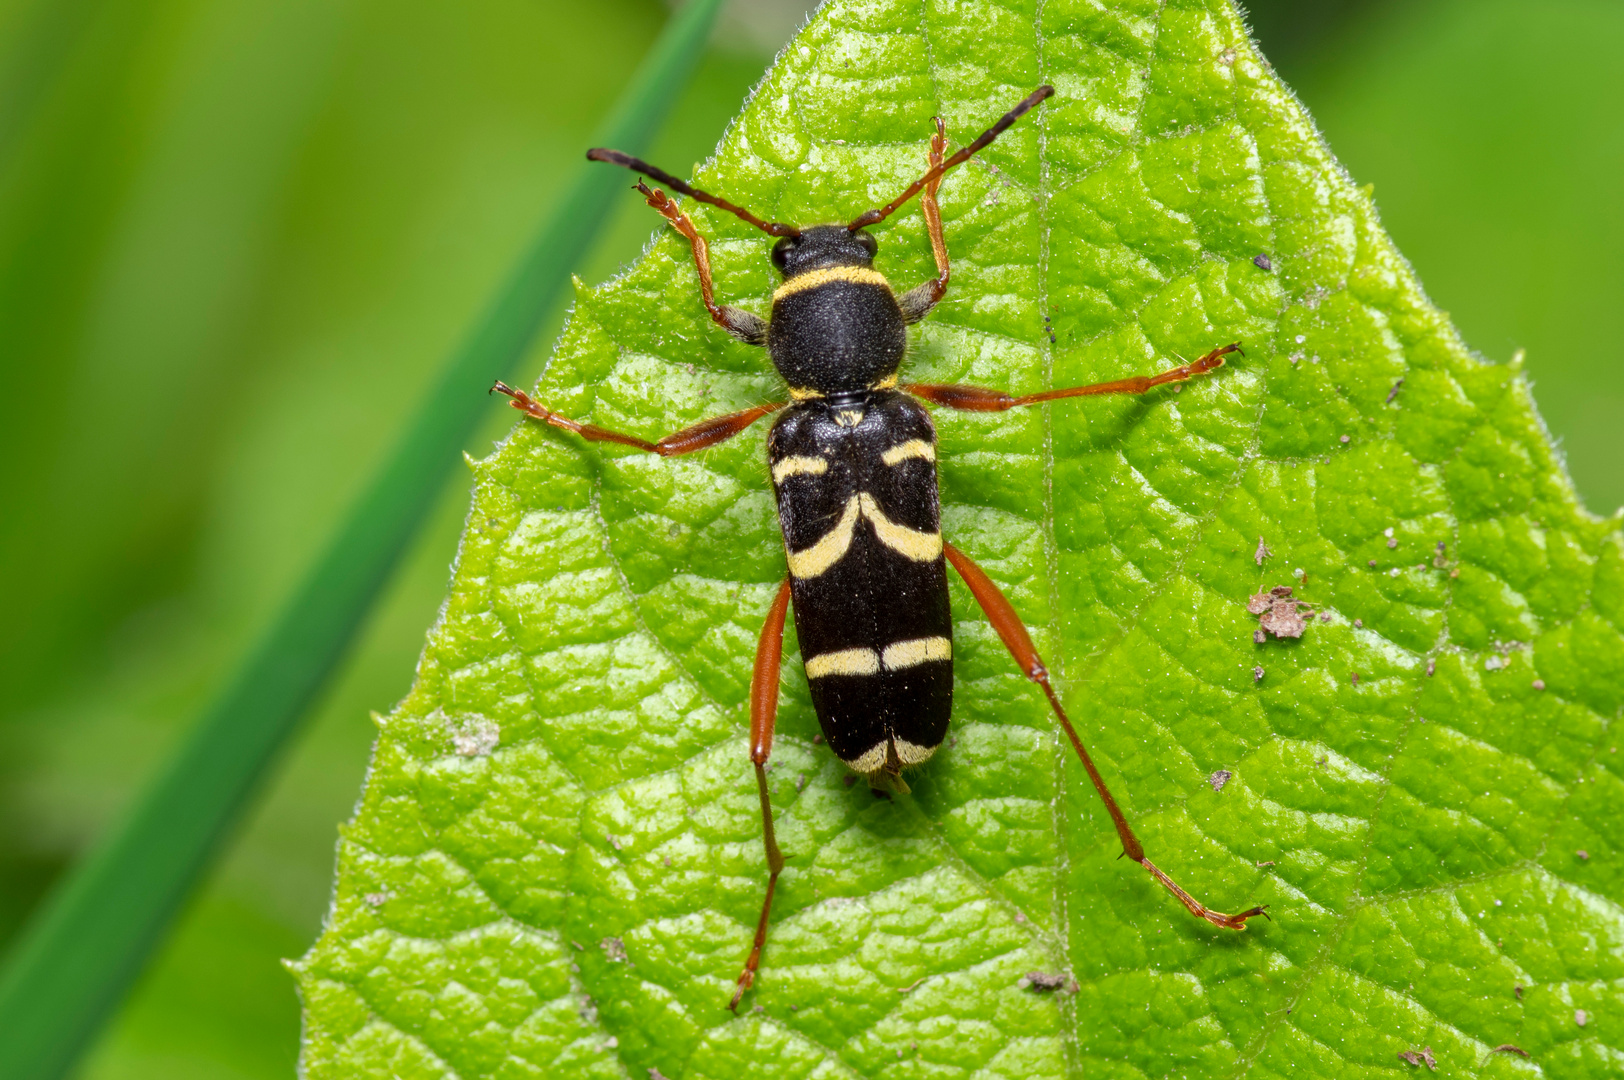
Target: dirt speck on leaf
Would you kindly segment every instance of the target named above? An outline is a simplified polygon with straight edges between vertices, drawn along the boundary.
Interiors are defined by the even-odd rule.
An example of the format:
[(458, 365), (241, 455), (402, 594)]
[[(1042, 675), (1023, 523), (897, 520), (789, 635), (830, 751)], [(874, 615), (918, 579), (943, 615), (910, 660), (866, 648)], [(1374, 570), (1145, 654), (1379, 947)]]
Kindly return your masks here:
[(1255, 683), (1261, 682), (1265, 674), (1264, 668), (1260, 666), (1255, 666), (1252, 671), (1254, 682)]
[(625, 962), (628, 958), (623, 939), (611, 936), (603, 938), (600, 945), (609, 961), (613, 962)]
[(1258, 566), (1262, 566), (1265, 559), (1269, 558), (1273, 554), (1267, 546), (1264, 538), (1260, 535), (1254, 556), (1254, 560)]
[(1496, 1053), (1514, 1053), (1526, 1058), (1530, 1057), (1528, 1052), (1512, 1044), (1507, 1043), (1494, 1047), (1491, 1052)]
[(1259, 616), (1259, 630), (1254, 636), (1254, 642), (1261, 643), (1266, 639), (1262, 635), (1266, 633), (1277, 638), (1300, 638), (1306, 628), (1305, 614), (1302, 601), (1293, 599), (1291, 586), (1277, 586), (1265, 594), (1256, 594), (1250, 597), (1247, 607), (1248, 612)]
[(1435, 1071), (1437, 1067), (1435, 1057), (1429, 1045), (1418, 1050), (1400, 1052), (1398, 1056), (1413, 1066), (1418, 1066), (1424, 1063), (1430, 1071)]
[(1070, 975), (1065, 973), (1056, 973), (1052, 974), (1036, 971), (1030, 971), (1019, 982), (1031, 989), (1044, 992), (1051, 992), (1066, 989), (1076, 992), (1074, 983)]
[(1207, 778), (1214, 791), (1221, 791), (1227, 782), (1232, 778), (1233, 774), (1230, 770), (1220, 769), (1214, 772)]

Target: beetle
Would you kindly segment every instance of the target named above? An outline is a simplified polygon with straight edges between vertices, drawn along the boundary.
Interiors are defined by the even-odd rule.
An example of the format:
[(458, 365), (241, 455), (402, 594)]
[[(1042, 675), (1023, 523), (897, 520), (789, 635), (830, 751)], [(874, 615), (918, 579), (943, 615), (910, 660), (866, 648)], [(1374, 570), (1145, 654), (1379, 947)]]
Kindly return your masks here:
[[(951, 269), (936, 195), (942, 178), (1054, 93), (1042, 85), (973, 141), (948, 157), (945, 124), (937, 117), (926, 172), (895, 199), (846, 223), (801, 227), (766, 220), (627, 154), (597, 147), (587, 158), (625, 167), (696, 201), (730, 212), (777, 239), (769, 256), (783, 280), (773, 294), (770, 319), (715, 302), (706, 240), (663, 190), (636, 182), (646, 201), (689, 241), (704, 305), (713, 321), (738, 340), (766, 348), (790, 398), (703, 421), (653, 442), (567, 418), (500, 381), (493, 387), (528, 416), (591, 441), (610, 442), (665, 456), (689, 454), (720, 443), (776, 412), (766, 449), (788, 566), (761, 631), (750, 690), (750, 754), (758, 785), (769, 878), (755, 936), (729, 1005), (734, 1011), (754, 981), (765, 945), (773, 894), (785, 862), (776, 842), (766, 774), (773, 738), (784, 627), (791, 606), (815, 712), (830, 749), (881, 793), (908, 791), (901, 771), (927, 761), (946, 738), (953, 693), (952, 630), (946, 567), (957, 571), (1024, 674), (1041, 688), (1113, 822), (1123, 849), (1193, 914), (1220, 927), (1241, 930), (1264, 906), (1231, 915), (1206, 908), (1151, 862), (1080, 740), (1019, 615), (986, 573), (941, 536), (935, 429), (924, 404), (977, 412), (995, 412), (1078, 396), (1136, 394), (1215, 371), (1240, 344), (1218, 346), (1196, 361), (1158, 374), (1024, 395), (965, 385), (898, 384), (907, 345), (906, 327), (926, 317), (947, 292)], [(873, 266), (879, 243), (868, 231), (918, 194), (939, 276), (899, 296)]]

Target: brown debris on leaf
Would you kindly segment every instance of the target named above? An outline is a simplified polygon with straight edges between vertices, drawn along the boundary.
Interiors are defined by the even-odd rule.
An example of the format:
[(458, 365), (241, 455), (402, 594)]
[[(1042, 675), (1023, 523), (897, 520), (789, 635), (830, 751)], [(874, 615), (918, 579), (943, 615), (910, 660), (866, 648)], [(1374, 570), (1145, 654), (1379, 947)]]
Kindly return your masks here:
[(1254, 558), (1257, 565), (1261, 567), (1265, 559), (1271, 557), (1273, 553), (1267, 546), (1263, 537), (1260, 535)]
[(1031, 971), (1026, 974), (1022, 980), (1030, 989), (1045, 992), (1053, 992), (1065, 989), (1076, 992), (1078, 988), (1070, 975), (1065, 973), (1050, 974), (1037, 971)]
[(1437, 1067), (1435, 1057), (1429, 1045), (1418, 1050), (1400, 1052), (1398, 1056), (1413, 1066), (1418, 1066), (1425, 1063), (1429, 1071), (1436, 1071)]
[(1493, 1048), (1492, 1053), (1514, 1053), (1526, 1058), (1530, 1058), (1530, 1053), (1512, 1044), (1502, 1044)]
[(1292, 599), (1292, 587), (1278, 585), (1265, 594), (1256, 594), (1250, 597), (1247, 607), (1248, 612), (1259, 616), (1259, 630), (1254, 633), (1254, 642), (1261, 644), (1266, 640), (1265, 634), (1272, 635), (1276, 638), (1300, 638), (1306, 628), (1306, 618), (1315, 614), (1305, 608), (1304, 601)]
[(1214, 791), (1221, 791), (1227, 782), (1232, 778), (1233, 774), (1230, 770), (1220, 769), (1214, 772), (1207, 778)]

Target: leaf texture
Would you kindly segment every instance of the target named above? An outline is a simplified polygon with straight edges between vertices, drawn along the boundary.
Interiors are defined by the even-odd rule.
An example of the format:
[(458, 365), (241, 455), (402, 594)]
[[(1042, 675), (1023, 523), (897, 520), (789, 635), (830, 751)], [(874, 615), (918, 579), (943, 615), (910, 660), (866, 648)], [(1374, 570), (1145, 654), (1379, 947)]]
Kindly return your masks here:
[[(786, 859), (760, 982), (737, 1019), (724, 1008), (755, 923), (766, 875), (746, 742), (746, 693), (757, 631), (785, 568), (762, 446), (766, 425), (695, 459), (654, 460), (524, 423), (482, 463), (450, 594), (408, 697), (386, 718), (357, 816), (344, 830), (329, 928), (296, 969), (306, 1005), (306, 1075), (444, 1077), (1138, 1077), (1398, 1075), (1427, 1046), (1444, 1074), (1604, 1077), (1624, 1066), (1624, 772), (1611, 740), (1624, 700), (1624, 547), (1618, 526), (1581, 510), (1517, 368), (1474, 358), (1419, 285), (1300, 107), (1257, 54), (1228, 0), (831, 1), (780, 57), (695, 182), (780, 221), (844, 220), (885, 201), (921, 171), (934, 114), (962, 142), (1043, 81), (1058, 94), (942, 185), (954, 280), (947, 300), (914, 333), (905, 379), (990, 385), (1019, 393), (1153, 372), (1235, 339), (1247, 350), (1213, 378), (1133, 399), (1089, 399), (994, 416), (937, 411), (945, 531), (1001, 585), (1029, 622), (1083, 735), (1154, 859), (1215, 907), (1272, 906), (1241, 935), (1195, 922), (1119, 852), (1109, 820), (1033, 689), (956, 582), (954, 738), (897, 801), (878, 801), (820, 746), (792, 634), (787, 649), (771, 792)], [(649, 438), (783, 393), (762, 352), (729, 340), (706, 319), (685, 244), (667, 230), (622, 278), (579, 296), (536, 396), (563, 413)], [(764, 313), (775, 281), (760, 233), (701, 207), (721, 300)], [(917, 206), (879, 226), (879, 268), (904, 288), (934, 272)], [(1249, 597), (1285, 585), (1314, 612), (1301, 639), (1255, 641)], [(1071, 975), (1076, 986), (1041, 992), (1029, 973)]]

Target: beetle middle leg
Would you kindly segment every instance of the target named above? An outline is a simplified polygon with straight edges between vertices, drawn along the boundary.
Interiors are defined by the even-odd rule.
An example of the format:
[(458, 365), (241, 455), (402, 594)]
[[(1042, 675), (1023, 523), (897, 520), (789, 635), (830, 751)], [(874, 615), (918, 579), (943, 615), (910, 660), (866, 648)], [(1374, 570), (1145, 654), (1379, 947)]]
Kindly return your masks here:
[(1239, 930), (1245, 929), (1247, 919), (1260, 915), (1267, 917), (1265, 907), (1261, 905), (1233, 915), (1209, 909), (1194, 898), (1145, 856), (1144, 850), (1069, 720), (1049, 679), (1048, 673), (1022, 621), (1001, 591), (976, 564), (948, 543), (943, 549), (947, 559), (965, 582), (1020, 668), (1029, 679), (1039, 684), (1112, 819), (1125, 855), (1137, 862), (1171, 893), (1194, 915), (1220, 927)]
[[(921, 195), (921, 207), (926, 223), (938, 274), (936, 278), (912, 289), (898, 299), (906, 323), (912, 324), (924, 318), (944, 296), (950, 282), (950, 264), (945, 242), (937, 195), (941, 180), (940, 174), (927, 183)], [(937, 130), (932, 139), (929, 155), (930, 166), (934, 168), (941, 165), (947, 144), (944, 121), (938, 116), (934, 121)]]
[(1210, 372), (1224, 365), (1226, 355), (1242, 352), (1238, 342), (1216, 348), (1192, 363), (1173, 368), (1153, 376), (1140, 376), (1077, 387), (1057, 389), (1019, 396), (992, 389), (958, 384), (908, 384), (902, 387), (905, 391), (933, 404), (966, 411), (995, 412), (1072, 397), (1118, 394), (1142, 394), (1157, 386), (1181, 382)]
[(743, 995), (753, 984), (767, 936), (769, 915), (777, 881), (784, 866), (784, 860), (776, 840), (765, 765), (770, 756), (779, 698), (779, 677), (786, 617), (791, 595), (791, 582), (787, 577), (782, 583), (763, 626), (753, 671), (750, 693), (751, 720), (750, 753), (757, 780), (763, 823), (763, 839), (770, 875), (752, 947), (728, 1007), (735, 1012)]
[(667, 457), (683, 455), (705, 449), (740, 433), (761, 418), (784, 407), (782, 402), (768, 403), (734, 413), (707, 419), (652, 442), (634, 436), (570, 419), (538, 402), (524, 392), (497, 381), (490, 389), (510, 397), (509, 404), (534, 419), (573, 433), (591, 442), (611, 442)]
[(712, 319), (733, 336), (749, 344), (765, 346), (767, 338), (767, 322), (754, 314), (728, 305), (719, 305), (715, 302), (707, 243), (692, 222), (663, 191), (639, 181), (635, 186), (644, 196), (647, 204), (656, 210), (680, 233), (689, 240), (699, 279), (703, 301)]

